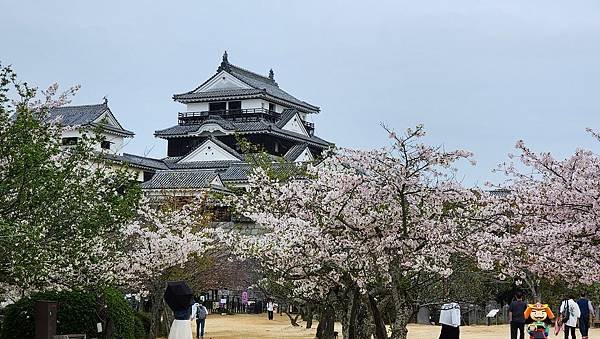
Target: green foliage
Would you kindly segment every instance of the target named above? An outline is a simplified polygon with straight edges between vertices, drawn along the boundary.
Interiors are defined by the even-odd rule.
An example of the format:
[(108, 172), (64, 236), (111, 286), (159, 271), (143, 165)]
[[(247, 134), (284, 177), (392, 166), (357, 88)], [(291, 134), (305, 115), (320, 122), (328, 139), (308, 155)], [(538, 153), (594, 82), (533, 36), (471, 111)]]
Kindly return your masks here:
[(238, 135), (236, 135), (236, 139), (241, 151), (244, 155), (246, 161), (254, 168), (259, 168), (265, 171), (270, 178), (281, 181), (285, 181), (297, 177), (306, 176), (307, 174), (304, 166), (299, 164), (291, 163), (283, 158), (274, 156), (266, 152), (261, 145), (257, 145)]
[(145, 338), (147, 335), (149, 331), (151, 324), (151, 315), (150, 313), (140, 312), (135, 312), (135, 338), (138, 339)]
[(58, 305), (58, 314), (57, 333), (64, 334), (84, 333), (89, 337), (97, 337), (96, 323), (101, 322), (109, 325), (105, 327), (105, 334), (109, 328), (113, 328), (111, 338), (139, 339), (145, 337), (145, 331), (142, 319), (135, 314), (120, 291), (112, 288), (108, 288), (100, 293), (93, 291), (76, 290), (70, 291), (49, 291), (38, 293), (20, 300), (14, 304), (8, 306), (5, 311), (5, 320), (0, 335), (0, 339), (33, 338), (35, 330), (34, 318), (35, 312), (35, 300), (42, 300), (56, 301)]
[[(81, 138), (82, 142), (65, 149), (61, 144), (62, 127), (45, 120), (49, 109), (66, 101), (35, 104), (36, 90), (18, 82), (15, 73), (9, 68), (0, 66), (0, 285), (16, 287), (22, 291), (43, 290), (57, 287), (78, 288), (103, 282), (105, 271), (101, 266), (119, 246), (120, 237), (115, 236), (121, 226), (134, 216), (140, 196), (140, 190), (126, 171), (113, 169), (93, 147), (100, 137), (92, 134)], [(14, 104), (7, 100), (12, 88), (17, 98)]]
[(134, 324), (134, 337), (137, 339), (141, 339), (146, 337), (147, 333), (147, 332), (144, 326), (144, 322), (138, 317), (135, 317)]
[(35, 331), (34, 317), (35, 315), (35, 300), (43, 300), (56, 301), (58, 304), (58, 316), (57, 333), (85, 333), (89, 335), (95, 334), (96, 324), (98, 321), (96, 314), (96, 300), (93, 294), (84, 291), (76, 290), (74, 291), (52, 291), (37, 293), (29, 297), (21, 299), (17, 303), (10, 305), (6, 308), (6, 313), (5, 320), (0, 337), (1, 339), (26, 338), (33, 338)]
[(4, 311), (5, 317), (0, 333), (0, 339), (6, 339), (21, 338), (25, 339), (30, 338), (34, 338), (34, 325), (34, 303), (32, 299), (24, 298), (13, 304), (6, 307)]
[(113, 335), (116, 338), (135, 338), (135, 328), (136, 318), (133, 311), (121, 292), (113, 288), (109, 288), (104, 291), (103, 296), (105, 302), (107, 306), (107, 310), (109, 322), (114, 326)]

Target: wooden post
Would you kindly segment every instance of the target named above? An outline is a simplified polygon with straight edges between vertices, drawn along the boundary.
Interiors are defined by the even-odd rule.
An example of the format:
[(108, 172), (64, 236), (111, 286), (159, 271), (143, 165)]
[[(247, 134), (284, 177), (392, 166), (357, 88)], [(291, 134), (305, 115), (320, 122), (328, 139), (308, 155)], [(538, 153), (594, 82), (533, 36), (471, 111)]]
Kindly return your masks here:
[(57, 315), (57, 303), (52, 301), (43, 301), (39, 300), (41, 301), (36, 301), (35, 308), (35, 339), (52, 339), (52, 336), (56, 335)]

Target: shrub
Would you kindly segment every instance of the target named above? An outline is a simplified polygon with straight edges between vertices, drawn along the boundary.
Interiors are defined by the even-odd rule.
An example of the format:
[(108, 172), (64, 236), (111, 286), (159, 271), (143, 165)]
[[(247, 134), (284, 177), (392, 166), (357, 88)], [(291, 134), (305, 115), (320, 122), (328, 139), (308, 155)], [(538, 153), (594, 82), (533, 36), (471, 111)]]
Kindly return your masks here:
[(138, 339), (145, 338), (149, 332), (151, 324), (151, 315), (150, 313), (140, 312), (135, 312), (136, 324), (136, 330), (135, 335), (136, 339)]
[(5, 310), (5, 317), (0, 334), (0, 338), (4, 339), (19, 338), (27, 339), (28, 338), (34, 338), (34, 303), (29, 299), (22, 299), (17, 302), (6, 307)]
[(49, 300), (58, 302), (57, 327), (57, 333), (61, 334), (84, 333), (89, 337), (97, 337), (96, 324), (101, 321), (97, 314), (98, 302), (102, 299), (106, 306), (107, 321), (108, 327), (112, 326), (112, 338), (136, 339), (135, 334), (136, 318), (133, 311), (124, 298), (121, 292), (115, 289), (110, 288), (103, 291), (100, 295), (93, 291), (74, 290), (70, 291), (52, 291), (37, 293), (29, 297), (24, 298), (13, 304), (6, 307), (4, 323), (0, 332), (0, 339), (13, 339), (18, 338), (23, 339), (34, 338), (35, 328), (34, 318), (35, 314), (35, 300)]
[(54, 291), (38, 293), (26, 298), (21, 299), (16, 303), (6, 307), (6, 314), (3, 328), (1, 334), (1, 339), (22, 338), (33, 338), (35, 332), (34, 328), (35, 306), (35, 300), (50, 300), (58, 302), (57, 329), (57, 333), (94, 333), (96, 321), (95, 308), (95, 299), (93, 295), (87, 292), (77, 290), (72, 291)]
[(128, 303), (124, 298), (122, 293), (118, 290), (113, 288), (107, 288), (103, 294), (104, 300), (107, 306), (108, 316), (108, 323), (114, 325), (113, 334), (115, 338), (119, 338), (134, 339), (134, 331), (135, 319), (133, 311)]
[(146, 337), (147, 333), (143, 322), (139, 317), (135, 317), (134, 330), (134, 337), (137, 339), (142, 339)]

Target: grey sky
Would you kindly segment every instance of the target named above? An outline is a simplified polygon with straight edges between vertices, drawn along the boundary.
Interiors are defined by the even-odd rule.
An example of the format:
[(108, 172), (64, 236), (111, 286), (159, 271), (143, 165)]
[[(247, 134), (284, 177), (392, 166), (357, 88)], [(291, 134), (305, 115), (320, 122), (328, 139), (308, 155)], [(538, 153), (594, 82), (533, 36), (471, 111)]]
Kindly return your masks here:
[(0, 61), (14, 66), (21, 78), (43, 87), (55, 81), (65, 86), (81, 83), (82, 89), (73, 104), (97, 103), (108, 94), (110, 107), (125, 127), (137, 133), (125, 151), (139, 154), (151, 149), (150, 156), (162, 157), (166, 154), (165, 143), (153, 137), (153, 131), (175, 125), (177, 113), (185, 107), (171, 100), (172, 94), (190, 90), (213, 74), (225, 48), (232, 63), (265, 75), (272, 66), (279, 85), (295, 96), (323, 108), (314, 119), (317, 134), (341, 146), (362, 148), (379, 147), (388, 143), (380, 122), (400, 130), (423, 122), (429, 134), (428, 141), (450, 148), (460, 147), (475, 152), (478, 166), (464, 169), (465, 182), (471, 184), (498, 179), (490, 171), (512, 151), (516, 140), (522, 138), (537, 151), (551, 151), (563, 157), (578, 147), (598, 148), (598, 144), (583, 131), (587, 127), (600, 128), (600, 1), (499, 0), (495, 1), (455, 0), (449, 1), (162, 1), (151, 4), (147, 1), (0, 1)]

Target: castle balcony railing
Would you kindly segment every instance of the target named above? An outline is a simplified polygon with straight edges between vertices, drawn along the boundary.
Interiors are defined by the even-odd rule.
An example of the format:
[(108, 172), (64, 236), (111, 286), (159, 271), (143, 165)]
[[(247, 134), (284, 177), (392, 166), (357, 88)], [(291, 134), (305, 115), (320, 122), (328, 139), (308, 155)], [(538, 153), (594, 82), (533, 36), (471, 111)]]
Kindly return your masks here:
[(180, 125), (197, 124), (210, 119), (223, 119), (231, 121), (256, 121), (260, 119), (264, 119), (269, 121), (274, 122), (281, 118), (281, 114), (264, 108), (253, 108), (251, 109), (237, 109), (221, 110), (203, 111), (181, 112), (178, 115)]

